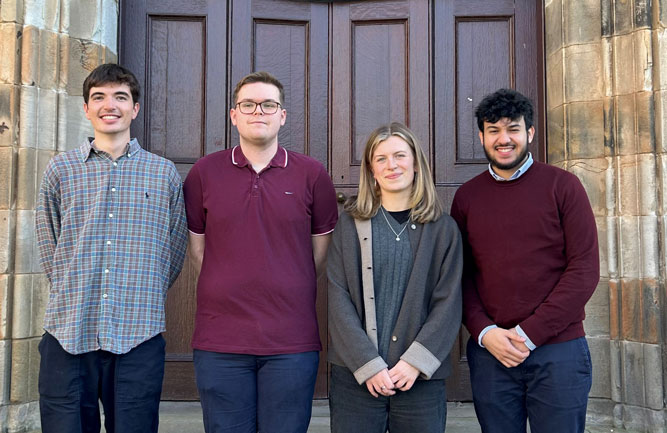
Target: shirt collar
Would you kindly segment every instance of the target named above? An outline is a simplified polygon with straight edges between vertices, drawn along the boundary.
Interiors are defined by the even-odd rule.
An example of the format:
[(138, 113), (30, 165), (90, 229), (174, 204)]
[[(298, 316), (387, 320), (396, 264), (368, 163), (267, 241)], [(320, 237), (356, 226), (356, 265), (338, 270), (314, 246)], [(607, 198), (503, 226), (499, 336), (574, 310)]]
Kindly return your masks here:
[[(86, 162), (90, 155), (92, 151), (96, 151), (93, 144), (94, 142), (94, 137), (88, 137), (80, 147), (81, 157), (83, 162)], [(141, 148), (136, 138), (132, 138), (126, 148), (124, 153), (127, 157), (131, 157), (135, 155)]]
[[(276, 153), (270, 162), (268, 166), (272, 167), (276, 167), (285, 168), (288, 162), (288, 154), (286, 150), (282, 146), (278, 146)], [(233, 164), (240, 167), (244, 167), (248, 165), (248, 162), (239, 144), (232, 149), (231, 156)]]
[(494, 179), (498, 181), (511, 181), (517, 179), (525, 173), (532, 165), (534, 161), (531, 153), (528, 153), (528, 157), (526, 161), (515, 171), (509, 179), (505, 179), (496, 174), (493, 170), (491, 164), (488, 165), (489, 172)]

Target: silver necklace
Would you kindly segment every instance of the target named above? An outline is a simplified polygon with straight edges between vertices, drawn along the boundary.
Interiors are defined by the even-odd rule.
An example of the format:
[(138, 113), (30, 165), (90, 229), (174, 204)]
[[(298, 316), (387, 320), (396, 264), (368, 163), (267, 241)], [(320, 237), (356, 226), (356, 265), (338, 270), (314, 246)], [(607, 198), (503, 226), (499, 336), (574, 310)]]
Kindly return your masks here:
[(395, 239), (396, 241), (400, 241), (400, 236), (403, 232), (407, 228), (408, 222), (406, 222), (400, 232), (396, 233), (396, 232), (393, 228), (388, 220), (385, 212), (383, 208), (381, 206), (381, 210), (384, 218), (391, 231), (393, 232), (396, 237)]

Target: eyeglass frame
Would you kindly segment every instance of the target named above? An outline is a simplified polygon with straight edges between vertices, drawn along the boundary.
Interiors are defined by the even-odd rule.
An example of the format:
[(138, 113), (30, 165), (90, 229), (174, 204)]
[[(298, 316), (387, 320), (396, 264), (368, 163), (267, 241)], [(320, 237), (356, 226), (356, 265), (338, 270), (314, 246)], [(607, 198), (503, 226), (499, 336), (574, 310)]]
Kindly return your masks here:
[[(257, 102), (250, 100), (245, 100), (237, 102), (235, 106), (242, 114), (250, 115), (256, 112), (258, 105), (262, 114), (268, 115), (272, 115), (277, 113), (283, 107), (281, 103), (271, 99), (270, 99), (259, 102)], [(277, 106), (276, 111), (267, 113), (261, 105), (268, 102), (275, 103)], [(254, 105), (252, 111), (248, 112), (244, 112), (239, 106), (243, 103), (253, 103)]]

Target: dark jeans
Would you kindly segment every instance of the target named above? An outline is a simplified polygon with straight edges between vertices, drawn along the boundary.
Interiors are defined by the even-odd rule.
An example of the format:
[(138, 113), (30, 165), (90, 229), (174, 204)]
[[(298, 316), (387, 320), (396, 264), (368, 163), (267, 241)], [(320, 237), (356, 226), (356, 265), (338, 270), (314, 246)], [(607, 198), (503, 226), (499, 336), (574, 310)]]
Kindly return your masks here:
[(77, 355), (66, 352), (52, 335), (45, 333), (39, 345), (39, 351), (41, 356), (39, 377), (40, 409), (42, 433), (98, 433), (101, 427), (98, 400), (102, 402), (105, 418), (105, 428), (108, 433), (145, 433), (158, 431), (159, 404), (164, 373), (165, 343), (163, 336), (158, 335), (134, 348), (128, 353), (119, 355), (100, 350)]
[(377, 399), (370, 394), (365, 384), (359, 385), (348, 368), (332, 364), (330, 393), (331, 433), (385, 433), (388, 429), (390, 433), (441, 433), (445, 432), (446, 414), (446, 396), (444, 380), (417, 380), (408, 392), (399, 391), (392, 397), (379, 396)]
[(571, 341), (541, 346), (534, 350), (522, 364), (513, 368), (506, 368), (485, 349), (480, 347), (472, 338), (468, 341), (467, 354), (470, 370), (474, 404), (478, 419), (484, 433), (515, 433), (526, 432), (526, 420), (528, 419), (532, 433), (584, 433), (587, 403), (592, 381), (592, 368), (589, 350), (586, 339), (582, 337)]
[(199, 391), (203, 412), (204, 426), (207, 433), (297, 433), (306, 433), (311, 418), (312, 402), (319, 360), (319, 352), (272, 355), (253, 355), (220, 353), (194, 350), (194, 361), (197, 386)]

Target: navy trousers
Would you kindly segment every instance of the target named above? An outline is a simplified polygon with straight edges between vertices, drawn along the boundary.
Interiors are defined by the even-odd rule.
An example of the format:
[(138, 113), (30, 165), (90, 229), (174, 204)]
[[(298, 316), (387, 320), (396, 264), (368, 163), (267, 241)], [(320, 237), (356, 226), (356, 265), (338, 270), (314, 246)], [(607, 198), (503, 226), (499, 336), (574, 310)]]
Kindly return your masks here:
[(588, 396), (592, 383), (592, 369), (590, 355), (586, 339), (582, 337), (567, 342), (544, 345), (535, 349), (523, 363), (513, 368), (506, 368), (485, 349), (480, 347), (472, 338), (468, 341), (467, 352), (475, 410), (483, 433), (517, 433), (526, 432), (526, 420), (528, 419), (532, 433), (584, 433)]
[(41, 357), (38, 384), (40, 396), (40, 414), (43, 433), (99, 433), (101, 428), (99, 404), (100, 400), (104, 410), (105, 428), (108, 433), (157, 433), (158, 429), (160, 395), (164, 373), (165, 341), (161, 334), (154, 337), (134, 348), (128, 353), (119, 355), (100, 350), (77, 355), (67, 353), (52, 335), (45, 333), (38, 346)]
[(370, 394), (365, 384), (359, 385), (351, 372), (345, 367), (332, 364), (330, 393), (331, 427), (332, 433), (386, 433), (388, 428), (390, 433), (441, 433), (445, 432), (446, 414), (446, 396), (444, 380), (417, 380), (409, 391), (397, 391), (395, 395), (388, 397), (384, 396), (374, 397)]
[(200, 395), (205, 431), (209, 433), (300, 433), (306, 433), (310, 422), (314, 389), (317, 373), (319, 358), (319, 352), (308, 352), (293, 354), (265, 355), (255, 355), (220, 353), (198, 350), (194, 350), (194, 359), (197, 387)]

